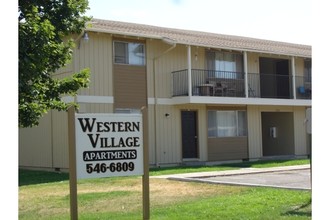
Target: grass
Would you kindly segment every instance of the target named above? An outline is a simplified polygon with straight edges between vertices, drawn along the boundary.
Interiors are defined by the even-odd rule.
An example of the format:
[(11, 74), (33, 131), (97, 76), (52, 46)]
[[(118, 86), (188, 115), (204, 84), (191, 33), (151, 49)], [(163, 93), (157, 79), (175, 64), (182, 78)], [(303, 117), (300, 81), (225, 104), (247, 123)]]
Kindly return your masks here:
[[(150, 178), (150, 219), (279, 219), (311, 219), (311, 191), (303, 191), (255, 187), (230, 186), (200, 183), (171, 181), (166, 179)], [(78, 180), (78, 203), (79, 219), (142, 219), (142, 192), (141, 177), (116, 177), (110, 178)], [(70, 219), (69, 188), (68, 175), (64, 173), (58, 173), (20, 170), (19, 186), (19, 219)], [(211, 167), (170, 168), (154, 169), (150, 171), (151, 175), (155, 175), (184, 172), (199, 171), (206, 169), (231, 169), (248, 166), (253, 167), (260, 166), (265, 167), (281, 165), (306, 164), (309, 160), (295, 160), (291, 161), (248, 163)]]
[(297, 160), (272, 160), (256, 161), (250, 162), (234, 163), (226, 164), (211, 166), (190, 166), (172, 167), (152, 168), (150, 171), (150, 176), (163, 175), (182, 173), (200, 172), (217, 171), (229, 170), (243, 168), (261, 168), (274, 167), (285, 166), (300, 165), (309, 164), (311, 160), (307, 159), (299, 159)]

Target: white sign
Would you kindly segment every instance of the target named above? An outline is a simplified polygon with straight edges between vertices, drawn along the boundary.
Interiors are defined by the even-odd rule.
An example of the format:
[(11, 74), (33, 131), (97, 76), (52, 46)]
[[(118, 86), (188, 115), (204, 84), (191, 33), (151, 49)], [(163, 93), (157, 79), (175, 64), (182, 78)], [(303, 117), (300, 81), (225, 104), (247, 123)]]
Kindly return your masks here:
[(118, 176), (143, 175), (143, 149), (142, 114), (75, 114), (75, 121), (76, 145), (77, 179)]

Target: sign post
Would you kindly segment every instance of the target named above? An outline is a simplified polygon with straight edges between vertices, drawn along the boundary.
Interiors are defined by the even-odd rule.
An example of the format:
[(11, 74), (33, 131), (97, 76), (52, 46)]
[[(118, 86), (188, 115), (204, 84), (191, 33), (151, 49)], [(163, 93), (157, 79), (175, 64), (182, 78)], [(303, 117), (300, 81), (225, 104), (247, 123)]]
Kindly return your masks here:
[(70, 200), (70, 212), (71, 220), (77, 220), (78, 218), (77, 194), (77, 183), (76, 162), (76, 142), (75, 137), (76, 139), (75, 132), (75, 108), (76, 107), (72, 106), (68, 109), (68, 121), (69, 141), (69, 168)]
[(140, 110), (142, 111), (143, 123), (143, 137), (144, 141), (143, 148), (143, 155), (144, 161), (143, 159), (144, 167), (144, 173), (142, 178), (143, 196), (143, 219), (145, 220), (149, 220), (150, 218), (150, 207), (149, 178), (149, 151), (147, 131), (148, 129), (147, 125), (148, 125), (147, 109), (148, 108), (144, 107)]

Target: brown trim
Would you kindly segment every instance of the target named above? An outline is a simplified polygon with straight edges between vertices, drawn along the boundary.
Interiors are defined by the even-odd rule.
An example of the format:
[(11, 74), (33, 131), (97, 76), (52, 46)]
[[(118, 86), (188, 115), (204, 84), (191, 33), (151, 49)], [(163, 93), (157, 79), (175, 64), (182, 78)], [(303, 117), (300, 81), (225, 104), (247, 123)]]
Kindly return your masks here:
[(114, 109), (119, 108), (137, 108), (139, 109), (144, 106), (147, 106), (147, 93), (146, 70), (146, 66), (124, 65), (113, 65), (113, 83), (114, 105)]
[(248, 158), (248, 138), (246, 137), (225, 137), (221, 138), (208, 138), (208, 160), (211, 161), (231, 160), (235, 160), (244, 159)]

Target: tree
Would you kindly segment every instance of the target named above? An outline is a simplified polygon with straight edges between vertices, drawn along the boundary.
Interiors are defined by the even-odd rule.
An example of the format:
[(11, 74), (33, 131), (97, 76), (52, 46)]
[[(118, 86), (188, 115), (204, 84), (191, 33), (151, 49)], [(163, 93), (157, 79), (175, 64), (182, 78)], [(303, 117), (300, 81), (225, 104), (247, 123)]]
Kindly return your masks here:
[(60, 100), (62, 95), (76, 95), (79, 88), (87, 88), (89, 81), (89, 70), (85, 69), (73, 74), (69, 77), (61, 79), (57, 79), (52, 76), (55, 71), (64, 66), (69, 62), (72, 56), (72, 49), (74, 46), (74, 40), (71, 36), (81, 34), (85, 27), (85, 23), (91, 19), (83, 15), (88, 8), (88, 0), (19, 0), (18, 10), (19, 40), (19, 127), (31, 127), (37, 125), (40, 118), (51, 109), (61, 110), (65, 110), (73, 103), (66, 103)]

